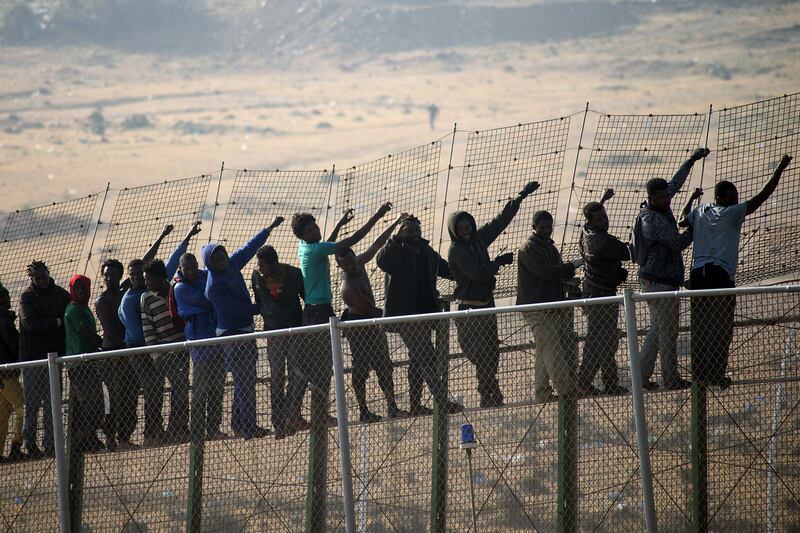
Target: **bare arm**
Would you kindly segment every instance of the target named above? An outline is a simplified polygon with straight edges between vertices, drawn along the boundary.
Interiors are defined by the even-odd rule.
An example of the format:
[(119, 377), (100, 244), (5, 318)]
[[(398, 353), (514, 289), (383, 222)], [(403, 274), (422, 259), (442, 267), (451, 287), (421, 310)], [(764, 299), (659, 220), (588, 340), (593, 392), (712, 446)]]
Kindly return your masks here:
[(692, 207), (695, 200), (701, 198), (704, 192), (701, 188), (696, 188), (691, 195), (682, 209), (679, 216), (678, 225), (681, 227), (687, 227), (689, 223), (687, 218), (692, 210)]
[(788, 155), (784, 155), (774, 172), (772, 176), (769, 180), (756, 195), (747, 201), (747, 208), (746, 215), (749, 215), (755, 212), (770, 196), (776, 189), (783, 172), (788, 166), (792, 159), (792, 157)]
[(173, 230), (175, 226), (168, 224), (163, 228), (161, 233), (154, 243), (147, 251), (141, 259), (146, 263), (152, 261), (156, 256), (161, 245), (163, 241)]
[(342, 289), (342, 298), (347, 307), (353, 311), (357, 315), (370, 318), (374, 318), (382, 316), (382, 310), (374, 305), (371, 301), (358, 290), (352, 287), (347, 286)]
[(344, 247), (352, 247), (367, 235), (367, 234), (382, 217), (391, 210), (392, 204), (388, 202), (383, 204), (364, 225), (349, 236), (336, 244), (337, 249)]
[(354, 219), (354, 209), (350, 208), (345, 211), (343, 215), (337, 223), (330, 234), (327, 240), (329, 242), (336, 242), (340, 229)]
[(613, 188), (609, 188), (604, 191), (604, 192), (599, 202), (601, 205), (605, 205), (605, 202), (609, 200), (614, 197), (615, 193), (614, 189)]
[(375, 256), (392, 235), (396, 227), (403, 223), (402, 222), (408, 218), (408, 213), (402, 213), (375, 241), (366, 251), (358, 256), (357, 260), (362, 265), (369, 263)]

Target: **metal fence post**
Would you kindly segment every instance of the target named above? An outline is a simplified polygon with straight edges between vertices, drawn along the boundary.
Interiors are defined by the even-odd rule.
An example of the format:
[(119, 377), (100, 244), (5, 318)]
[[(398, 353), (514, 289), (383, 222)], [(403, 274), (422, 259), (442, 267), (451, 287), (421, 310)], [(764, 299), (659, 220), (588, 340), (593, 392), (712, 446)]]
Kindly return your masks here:
[(353, 497), (352, 472), (352, 465), (350, 451), (350, 443), (348, 429), (348, 416), (345, 392), (344, 370), (342, 358), (342, 351), (341, 332), (337, 327), (339, 320), (336, 316), (329, 318), (333, 365), (335, 388), (336, 411), (339, 436), (339, 442), (345, 525), (347, 533), (355, 533), (355, 521)]
[[(306, 500), (306, 533), (324, 532), (326, 523), (327, 456), (328, 450), (327, 409), (329, 393), (326, 386), (324, 391), (319, 389), (315, 386), (311, 386), (309, 445), (308, 482)], [(328, 335), (324, 333), (314, 333), (311, 335), (318, 336), (311, 342), (320, 342), (327, 341)]]
[(196, 443), (193, 437), (188, 452), (189, 456), (187, 510), (187, 532), (194, 533), (201, 531), (202, 519), (202, 497), (204, 465), (204, 455), (205, 441), (203, 436)]
[(774, 526), (775, 520), (774, 489), (775, 466), (777, 461), (777, 434), (780, 426), (781, 410), (783, 399), (785, 385), (787, 360), (791, 357), (795, 340), (795, 329), (790, 329), (787, 334), (785, 348), (784, 357), (781, 362), (780, 369), (780, 381), (777, 386), (770, 437), (769, 457), (769, 461), (767, 473), (767, 525), (766, 529), (767, 533), (772, 533), (776, 530)]
[(578, 520), (577, 475), (577, 399), (560, 396), (558, 400), (558, 470), (556, 530), (561, 533), (573, 532), (577, 531)]
[(708, 531), (707, 440), (707, 393), (706, 386), (696, 380), (693, 380), (691, 390), (691, 469), (692, 477), (692, 512), (693, 532), (704, 532)]
[(624, 300), (626, 336), (628, 345), (632, 397), (640, 465), (642, 491), (645, 514), (645, 520), (646, 530), (650, 533), (657, 532), (657, 523), (654, 498), (646, 416), (644, 403), (643, 384), (639, 349), (635, 302), (632, 297), (632, 288), (625, 288), (623, 292)]
[(70, 529), (70, 518), (68, 496), (67, 470), (66, 466), (65, 445), (61, 404), (61, 382), (59, 369), (56, 361), (57, 353), (48, 353), (48, 363), (51, 409), (55, 451), (56, 470), (60, 523), (60, 532), (69, 533)]
[[(448, 463), (448, 417), (445, 410), (446, 406), (440, 405), (439, 398), (434, 398), (434, 405), (432, 419), (432, 472), (430, 529), (431, 533), (444, 533), (446, 529), (446, 522)], [(444, 394), (442, 398), (449, 398), (448, 376), (449, 354), (449, 320), (438, 320), (435, 327), (436, 335), (435, 349), (436, 353), (436, 371)]]
[(66, 442), (66, 460), (68, 491), (68, 500), (70, 519), (70, 531), (81, 531), (84, 489), (85, 460), (83, 452), (78, 450), (75, 431), (76, 421), (73, 416), (75, 412), (73, 390), (71, 385), (68, 402), (68, 416)]

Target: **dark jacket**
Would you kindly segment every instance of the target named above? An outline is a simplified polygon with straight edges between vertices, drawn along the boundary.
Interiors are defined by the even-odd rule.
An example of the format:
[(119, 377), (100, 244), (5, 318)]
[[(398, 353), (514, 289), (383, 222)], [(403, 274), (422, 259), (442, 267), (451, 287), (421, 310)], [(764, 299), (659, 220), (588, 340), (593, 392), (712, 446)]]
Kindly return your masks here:
[(301, 326), (303, 321), (302, 306), (300, 299), (305, 297), (302, 273), (299, 268), (284, 264), (285, 276), (278, 292), (272, 293), (267, 283), (258, 271), (253, 271), (251, 281), (256, 303), (260, 306), (260, 312), (264, 322), (264, 330), (274, 330)]
[[(0, 365), (15, 363), (19, 361), (19, 335), (15, 323), (16, 315), (12, 310), (0, 309)], [(0, 370), (0, 379), (12, 379), (17, 377), (21, 374), (18, 368), (13, 370)]]
[(63, 355), (65, 350), (65, 331), (63, 319), (66, 308), (70, 301), (70, 295), (66, 290), (60, 287), (51, 279), (48, 288), (43, 290), (32, 284), (21, 294), (19, 301), (19, 316), (20, 332), (19, 355), (21, 361), (29, 361), (45, 359), (50, 351)]
[[(427, 240), (421, 239), (418, 253), (410, 247), (401, 239), (394, 235), (377, 255), (376, 264), (386, 273), (385, 282), (386, 298), (384, 316), (398, 316), (421, 313), (436, 312), (436, 303), (438, 299), (438, 292), (436, 286), (437, 276), (447, 279), (452, 279), (449, 265), (429, 244)], [(419, 291), (421, 286), (430, 291), (431, 301), (435, 304), (429, 309), (419, 309), (417, 305)], [(427, 279), (420, 282), (417, 274), (418, 264), (424, 264), (427, 268)]]
[[(448, 261), (456, 287), (454, 291), (454, 298), (464, 300), (489, 301), (493, 299), (493, 294), (496, 284), (496, 275), (500, 266), (490, 259), (488, 251), (489, 246), (494, 242), (510, 223), (519, 210), (521, 200), (513, 200), (508, 202), (500, 214), (490, 222), (478, 229), (472, 215), (463, 211), (458, 211), (452, 214), (448, 222), (448, 231), (452, 242), (448, 254)], [(463, 219), (468, 220), (472, 227), (472, 236), (469, 243), (459, 239), (456, 230), (457, 223)]]
[(630, 260), (630, 252), (627, 244), (606, 232), (598, 232), (584, 226), (581, 233), (579, 243), (580, 252), (585, 262), (584, 286), (588, 285), (601, 290), (615, 292), (618, 286), (626, 280), (628, 271), (622, 267), (622, 261)]
[(536, 236), (532, 235), (518, 253), (518, 293), (516, 302), (518, 305), (525, 304), (560, 301), (565, 299), (565, 291), (562, 281), (574, 277), (575, 267), (571, 262), (563, 263), (560, 254), (551, 239), (542, 239)]

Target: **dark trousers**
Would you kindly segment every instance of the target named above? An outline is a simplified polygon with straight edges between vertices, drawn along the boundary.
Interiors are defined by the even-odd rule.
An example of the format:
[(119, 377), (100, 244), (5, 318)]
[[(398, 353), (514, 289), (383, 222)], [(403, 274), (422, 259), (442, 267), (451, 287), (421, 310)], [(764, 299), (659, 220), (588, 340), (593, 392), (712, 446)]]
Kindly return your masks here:
[(223, 360), (223, 350), (221, 346), (202, 346), (191, 350), (201, 350), (206, 353), (193, 362), (193, 375), (191, 409), (191, 434), (194, 441), (198, 442), (209, 436), (219, 432), (222, 421), (222, 408), (226, 375)]
[[(245, 439), (252, 438), (257, 427), (257, 397), (256, 393), (257, 371), (258, 347), (255, 339), (224, 344), (224, 359), (226, 369), (231, 372), (234, 385), (234, 394), (231, 417), (231, 428), (234, 433), (242, 435)], [(224, 332), (222, 336), (238, 335), (246, 332), (238, 330), (229, 330)]]
[(109, 395), (110, 413), (103, 427), (105, 435), (115, 437), (122, 441), (128, 441), (135, 430), (137, 419), (137, 404), (139, 385), (130, 357), (119, 357), (99, 361), (101, 378), (106, 385)]
[(24, 422), (23, 437), (26, 445), (29, 450), (37, 446), (38, 419), (40, 407), (43, 412), (43, 434), (42, 445), (45, 450), (50, 450), (54, 449), (54, 444), (48, 368), (47, 366), (37, 366), (23, 369)]
[(270, 383), (271, 419), (273, 426), (277, 431), (282, 429), (288, 416), (299, 416), (299, 410), (306, 387), (306, 383), (301, 379), (296, 370), (298, 355), (298, 341), (293, 335), (284, 337), (270, 337), (267, 342), (267, 355), (270, 367)]
[[(598, 370), (601, 372), (604, 389), (619, 385), (618, 367), (615, 358), (619, 343), (619, 332), (618, 328), (619, 306), (615, 304), (610, 305), (591, 305), (584, 308), (587, 319), (587, 333), (584, 345), (583, 357), (578, 374), (579, 384), (583, 386), (591, 385)], [(583, 293), (584, 298), (615, 296), (615, 291), (606, 291), (585, 286)]]
[[(361, 410), (366, 408), (366, 384), (370, 371), (374, 369), (380, 387), (388, 401), (394, 402), (393, 364), (390, 357), (388, 343), (386, 335), (380, 326), (367, 326), (354, 329), (347, 330), (347, 338), (351, 349), (352, 363), (352, 385)], [(357, 320), (365, 317), (359, 317), (355, 315), (350, 315), (350, 320)]]
[(97, 361), (88, 361), (75, 364), (68, 371), (70, 383), (69, 396), (69, 428), (75, 443), (79, 448), (89, 440), (96, 437), (96, 430), (102, 426), (104, 413), (100, 366)]
[[(330, 336), (328, 331), (306, 334), (296, 340), (297, 344), (302, 350), (302, 355), (298, 356), (294, 370), (299, 378), (293, 385), (291, 379), (289, 397), (292, 405), (286, 408), (287, 413), (298, 413), (300, 404), (306, 387), (309, 382), (312, 386), (311, 403), (311, 425), (326, 424), (328, 408), (330, 383), (332, 375), (332, 362)], [(330, 318), (334, 313), (331, 304), (323, 304), (319, 305), (307, 304), (303, 311), (303, 325), (327, 324)]]
[[(495, 315), (486, 315), (456, 320), (457, 337), (463, 353), (467, 359), (475, 365), (478, 390), (482, 402), (496, 400), (503, 401), (503, 396), (497, 378), (499, 362), (499, 346), (497, 320)], [(457, 310), (494, 308), (494, 301), (484, 306), (459, 305)]]
[(155, 360), (148, 354), (136, 356), (133, 361), (143, 393), (145, 424), (143, 433), (144, 437), (160, 438), (164, 431), (162, 410), (165, 389), (164, 380), (165, 376), (170, 382), (170, 399), (169, 432), (174, 434), (187, 432), (189, 417), (188, 384), (188, 352), (183, 351), (159, 354)]
[[(692, 371), (695, 378), (713, 385), (722, 381), (726, 372), (730, 345), (733, 337), (734, 315), (736, 304), (735, 294), (726, 296), (698, 297), (691, 298), (691, 345)], [(690, 276), (690, 289), (695, 290), (722, 288), (733, 288), (735, 285), (723, 268), (714, 264), (707, 264), (699, 268), (692, 270)]]
[(427, 383), (432, 395), (442, 404), (448, 400), (446, 388), (441, 382), (436, 372), (436, 351), (431, 339), (432, 323), (420, 322), (413, 322), (398, 325), (396, 331), (408, 349), (409, 361), (408, 372), (410, 407), (414, 408), (421, 405), (422, 388), (423, 382)]

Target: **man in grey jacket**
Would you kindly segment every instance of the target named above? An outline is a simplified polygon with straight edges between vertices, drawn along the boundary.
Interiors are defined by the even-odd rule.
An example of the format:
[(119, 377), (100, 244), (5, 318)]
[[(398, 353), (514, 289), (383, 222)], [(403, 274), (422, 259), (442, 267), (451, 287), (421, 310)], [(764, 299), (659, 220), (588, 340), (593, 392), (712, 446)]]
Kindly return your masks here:
[[(692, 244), (692, 229), (679, 233), (676, 220), (671, 209), (671, 200), (678, 193), (688, 177), (695, 162), (707, 156), (710, 151), (705, 148), (698, 148), (681, 166), (669, 182), (661, 178), (653, 178), (646, 183), (648, 198), (638, 216), (641, 224), (641, 245), (645, 249), (644, 260), (640, 262), (638, 275), (642, 292), (677, 291), (684, 282), (684, 265), (681, 253)], [(654, 369), (656, 356), (660, 352), (663, 386), (670, 390), (687, 389), (691, 384), (679, 375), (677, 360), (677, 345), (679, 310), (678, 300), (673, 299), (647, 301), (651, 317), (651, 326), (646, 336), (641, 353), (643, 386), (650, 391), (659, 387), (650, 380)]]

